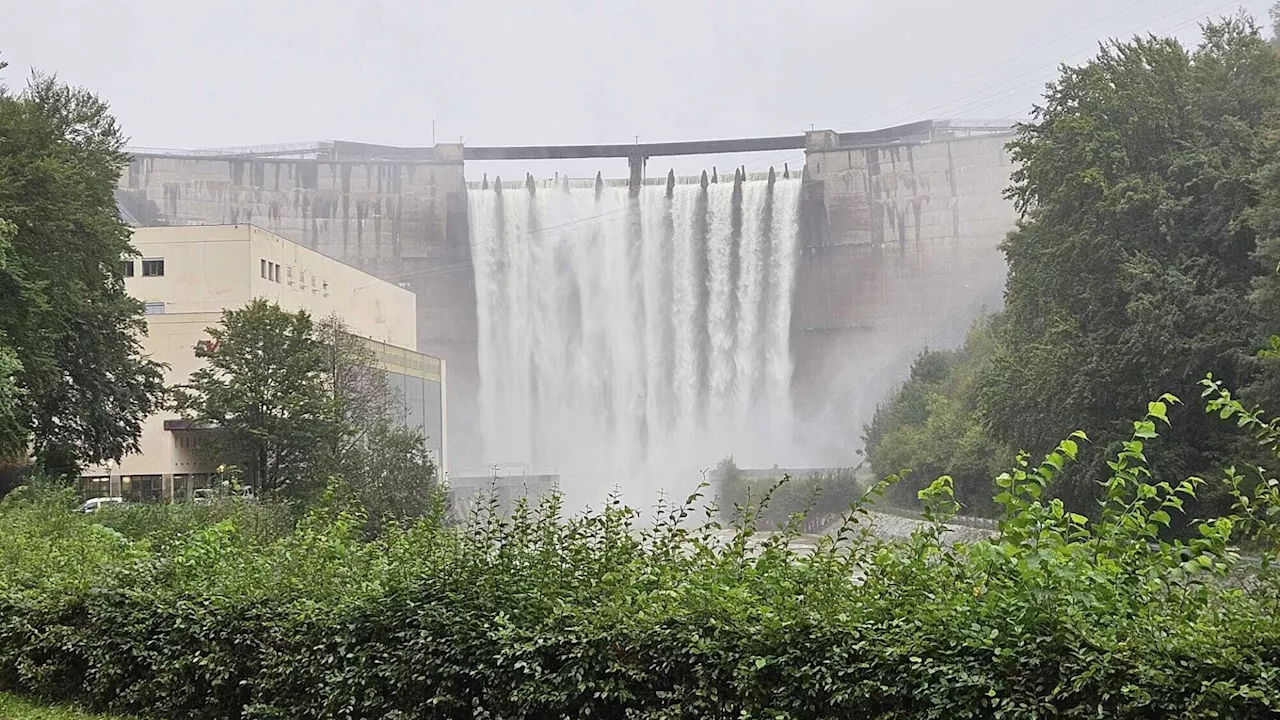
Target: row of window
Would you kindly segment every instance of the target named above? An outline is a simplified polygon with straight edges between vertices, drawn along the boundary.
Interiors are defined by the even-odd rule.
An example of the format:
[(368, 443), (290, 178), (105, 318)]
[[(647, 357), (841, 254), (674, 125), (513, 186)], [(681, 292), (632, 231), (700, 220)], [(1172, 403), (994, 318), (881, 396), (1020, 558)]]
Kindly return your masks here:
[[(160, 277), (165, 275), (165, 263), (164, 258), (143, 258), (141, 261), (141, 277)], [(122, 275), (127, 278), (135, 276), (135, 262), (132, 260), (124, 260), (122, 263)]]
[[(260, 259), (260, 276), (264, 279), (278, 283), (282, 282), (281, 271), (283, 266), (265, 259)], [(310, 286), (313, 292), (323, 291), (327, 296), (329, 288), (328, 281), (319, 282), (317, 277), (313, 272), (310, 277)], [(294, 286), (294, 270), (293, 266), (283, 267), (284, 277), (290, 287)], [(306, 289), (308, 275), (305, 270), (299, 269), (298, 274), (298, 283), (299, 289)]]
[(280, 282), (280, 267), (278, 264), (262, 259), (260, 261), (260, 273), (262, 278), (274, 282)]
[[(164, 499), (164, 484), (162, 475), (139, 475), (121, 477), (119, 483), (119, 495), (129, 502), (156, 502)], [(172, 481), (172, 493), (174, 501), (190, 500), (194, 495), (194, 490), (212, 488), (212, 476), (203, 474), (174, 474)], [(82, 477), (80, 481), (81, 494), (84, 499), (111, 496), (111, 479), (105, 475), (97, 477)]]

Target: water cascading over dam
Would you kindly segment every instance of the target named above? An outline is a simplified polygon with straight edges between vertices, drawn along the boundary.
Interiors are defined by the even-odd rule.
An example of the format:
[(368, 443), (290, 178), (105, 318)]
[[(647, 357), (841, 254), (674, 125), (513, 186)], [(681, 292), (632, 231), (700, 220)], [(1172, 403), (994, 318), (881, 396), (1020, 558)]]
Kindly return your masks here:
[(469, 190), (470, 233), (476, 282), (483, 441), (487, 462), (524, 462), (537, 471), (559, 472), (569, 494), (594, 500), (616, 483), (631, 500), (651, 500), (659, 489), (686, 491), (698, 482), (697, 470), (729, 454), (753, 463), (783, 462), (792, 439), (790, 327), (795, 274), (800, 180), (774, 177), (747, 180), (745, 173), (731, 181), (644, 185), (636, 193), (600, 182), (502, 184)]

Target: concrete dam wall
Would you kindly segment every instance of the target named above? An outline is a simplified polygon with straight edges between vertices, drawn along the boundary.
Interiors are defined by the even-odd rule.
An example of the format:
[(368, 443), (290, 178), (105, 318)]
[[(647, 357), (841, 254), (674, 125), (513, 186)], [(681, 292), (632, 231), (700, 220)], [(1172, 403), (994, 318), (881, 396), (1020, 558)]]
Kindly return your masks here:
[[(827, 465), (856, 463), (862, 429), (875, 407), (908, 372), (911, 359), (923, 348), (956, 347), (978, 314), (1000, 307), (1006, 267), (997, 246), (1016, 221), (1012, 205), (1001, 196), (1013, 167), (1004, 146), (1010, 133), (929, 122), (869, 133), (810, 132), (803, 136), (767, 139), (773, 146), (804, 148), (806, 159), (799, 196), (789, 342), (795, 426), (807, 462)], [(138, 225), (252, 223), (408, 288), (418, 295), (419, 350), (443, 357), (447, 361), (450, 452), (455, 467), (479, 469), (489, 462), (529, 461), (529, 458), (485, 458), (481, 427), (476, 280), (463, 160), (472, 150), (500, 154), (501, 148), (400, 148), (336, 142), (299, 150), (210, 154), (137, 153), (119, 181), (118, 201), (127, 220)], [(746, 141), (652, 145), (653, 155), (712, 151)], [(519, 149), (527, 157), (550, 157), (567, 150), (595, 158), (614, 146)], [(638, 179), (648, 155), (632, 157), (632, 196), (639, 199)], [(619, 151), (644, 153), (647, 146), (618, 146)]]
[(943, 349), (959, 346), (977, 317), (1002, 307), (1006, 264), (998, 246), (1017, 221), (1013, 204), (1002, 196), (1014, 167), (1005, 146), (1012, 133), (941, 134), (936, 131), (887, 143), (831, 133), (811, 134), (805, 169), (806, 181), (792, 330), (794, 399), (801, 428), (816, 444), (816, 458), (826, 463), (853, 462), (852, 452), (861, 446), (862, 428), (879, 404), (907, 375), (913, 358), (924, 348)]

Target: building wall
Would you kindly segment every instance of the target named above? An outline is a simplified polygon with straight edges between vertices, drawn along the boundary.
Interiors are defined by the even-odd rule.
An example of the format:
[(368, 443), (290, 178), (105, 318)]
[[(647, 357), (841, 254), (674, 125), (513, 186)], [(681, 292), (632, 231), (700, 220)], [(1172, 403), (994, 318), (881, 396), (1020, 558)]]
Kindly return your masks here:
[[(244, 305), (254, 298), (268, 298), (290, 311), (307, 308), (316, 320), (337, 312), (356, 334), (403, 347), (416, 347), (416, 313), (413, 293), (254, 226), (237, 225), (135, 229), (131, 241), (141, 256), (133, 259), (134, 275), (125, 281), (128, 292), (147, 303), (164, 303), (164, 313), (215, 312)], [(162, 277), (143, 277), (141, 263), (147, 259), (165, 259), (165, 269)], [(278, 280), (268, 280), (265, 263), (272, 263), (281, 270)]]
[[(197, 456), (197, 448), (180, 446), (173, 433), (164, 429), (164, 421), (178, 419), (177, 413), (159, 412), (144, 419), (139, 440), (141, 452), (124, 456), (119, 463), (88, 468), (83, 472), (87, 476), (113, 476), (116, 485), (111, 494), (119, 494), (119, 478), (148, 475), (170, 475), (174, 473), (207, 471)], [(221, 318), (221, 311), (179, 313), (147, 316), (147, 335), (143, 341), (144, 351), (153, 359), (168, 365), (164, 372), (164, 381), (167, 388), (184, 382), (203, 363), (193, 354), (196, 343), (209, 337), (206, 328), (217, 325)], [(130, 293), (137, 283), (130, 281)]]
[[(478, 425), (475, 290), (470, 258), (466, 194), (460, 148), (442, 147), (438, 161), (348, 159), (347, 153), (334, 160), (242, 159), (140, 154), (134, 157), (118, 181), (117, 200), (136, 224), (145, 226), (252, 223), (310, 249), (396, 283), (402, 283), (416, 295), (418, 351), (446, 359), (450, 366), (449, 405), (453, 427), (466, 429)], [(479, 455), (479, 435), (463, 432), (455, 438), (455, 448)]]
[(977, 317), (1002, 307), (1006, 264), (998, 246), (1017, 221), (1012, 203), (1002, 197), (1014, 166), (1005, 147), (1012, 135), (1004, 133), (842, 148), (836, 133), (814, 133), (807, 153), (801, 236), (792, 328), (794, 397), (806, 437), (818, 445), (817, 458), (832, 464), (857, 463), (863, 428), (878, 406), (908, 374), (912, 360), (921, 350), (957, 347)]
[[(143, 341), (144, 352), (167, 366), (164, 379), (167, 387), (183, 383), (204, 363), (194, 355), (197, 342), (210, 339), (207, 329), (220, 323), (222, 310), (242, 307), (255, 298), (268, 298), (288, 310), (306, 309), (317, 319), (336, 312), (355, 334), (365, 338), (378, 350), (381, 367), (401, 374), (398, 386), (417, 390), (422, 402), (416, 403), (412, 423), (430, 434), (428, 444), (443, 462), (446, 424), (440, 395), (445, 384), (443, 362), (417, 352), (415, 299), (413, 293), (251, 225), (136, 228), (131, 241), (141, 256), (133, 258), (134, 276), (126, 278), (126, 291), (147, 304), (147, 335)], [(163, 497), (174, 496), (174, 476), (207, 474), (211, 469), (200, 456), (200, 431), (165, 429), (165, 422), (180, 419), (176, 413), (163, 412), (144, 419), (140, 440), (141, 452), (125, 456), (120, 463), (86, 469), (86, 477), (110, 477), (110, 494), (127, 492), (127, 481), (158, 477), (163, 481)], [(164, 260), (164, 275), (146, 277), (142, 271), (143, 260)], [(263, 276), (267, 262), (272, 264), (271, 280)], [(382, 357), (395, 358), (395, 363), (382, 362)], [(402, 380), (411, 374), (416, 382)], [(434, 404), (425, 402), (434, 393)]]
[[(253, 297), (274, 300), (287, 310), (308, 309), (316, 320), (334, 313), (339, 314), (355, 334), (400, 347), (417, 349), (417, 323), (416, 300), (411, 291), (372, 277), (368, 274), (301, 246), (282, 237), (255, 227), (251, 229), (248, 269)], [(273, 281), (264, 276), (264, 263), (274, 263), (284, 272)]]

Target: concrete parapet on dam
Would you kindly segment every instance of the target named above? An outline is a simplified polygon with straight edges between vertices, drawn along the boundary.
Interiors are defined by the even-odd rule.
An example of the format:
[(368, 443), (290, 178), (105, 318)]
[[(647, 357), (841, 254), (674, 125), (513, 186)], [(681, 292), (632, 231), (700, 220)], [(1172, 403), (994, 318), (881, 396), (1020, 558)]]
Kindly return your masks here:
[[(348, 142), (201, 151), (136, 151), (120, 179), (117, 196), (123, 215), (134, 225), (252, 223), (412, 290), (417, 295), (420, 350), (448, 361), (451, 455), (463, 464), (482, 465), (479, 414), (477, 296), (464, 161), (484, 159), (528, 159), (555, 158), (626, 157), (630, 166), (629, 178), (593, 180), (607, 187), (628, 186), (637, 198), (643, 186), (668, 183), (666, 170), (645, 178), (647, 161), (667, 155), (789, 150), (804, 151), (790, 337), (795, 414), (812, 445), (811, 463), (850, 464), (875, 405), (907, 373), (911, 359), (922, 348), (956, 346), (979, 312), (998, 308), (1006, 266), (996, 246), (1015, 222), (1012, 204), (1002, 197), (1013, 166), (1004, 147), (1012, 135), (1006, 126), (929, 121), (862, 134), (820, 130), (794, 136), (697, 142), (504, 148), (455, 146), (397, 147)], [(739, 171), (721, 167), (718, 181), (730, 183)], [(764, 179), (769, 168), (751, 168), (760, 173), (744, 179)], [(527, 177), (503, 184), (527, 187)], [(802, 173), (793, 163), (790, 177)]]

